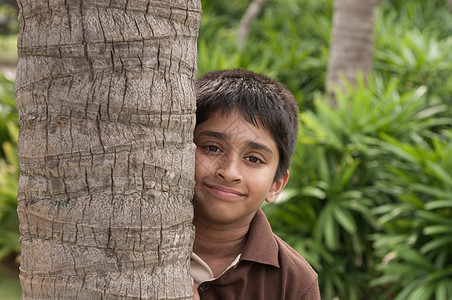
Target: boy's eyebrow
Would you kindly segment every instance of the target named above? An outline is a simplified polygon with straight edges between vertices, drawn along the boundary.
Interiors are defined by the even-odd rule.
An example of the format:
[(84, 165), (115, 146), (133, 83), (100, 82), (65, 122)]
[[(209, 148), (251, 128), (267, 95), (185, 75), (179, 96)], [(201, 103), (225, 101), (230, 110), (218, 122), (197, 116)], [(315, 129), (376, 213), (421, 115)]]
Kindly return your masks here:
[[(217, 138), (217, 139), (228, 140), (229, 136), (226, 134), (222, 132), (213, 131), (209, 130), (205, 130), (198, 133), (198, 136), (205, 136)], [(247, 141), (246, 143), (248, 147), (257, 150), (263, 150), (270, 153), (272, 155), (273, 155), (273, 151), (267, 146), (263, 144), (257, 142), (251, 141)]]
[(260, 143), (255, 142), (251, 141), (248, 141), (247, 143), (248, 147), (249, 147), (256, 150), (263, 150), (268, 152), (273, 155), (273, 151), (267, 146)]
[(205, 130), (200, 132), (199, 132), (198, 136), (205, 136), (212, 137), (225, 140), (227, 139), (227, 135), (221, 132), (213, 131), (209, 130)]

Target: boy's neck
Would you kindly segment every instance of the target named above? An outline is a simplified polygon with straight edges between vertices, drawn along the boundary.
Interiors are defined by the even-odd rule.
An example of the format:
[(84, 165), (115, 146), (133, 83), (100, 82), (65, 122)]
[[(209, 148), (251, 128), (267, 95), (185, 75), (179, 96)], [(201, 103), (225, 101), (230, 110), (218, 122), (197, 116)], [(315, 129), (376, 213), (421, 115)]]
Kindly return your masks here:
[(220, 275), (235, 259), (242, 251), (246, 242), (247, 235), (249, 228), (249, 223), (240, 224), (236, 226), (223, 228), (209, 226), (200, 222), (195, 218), (193, 222), (196, 229), (195, 241), (194, 242), (193, 251), (207, 263), (216, 277)]

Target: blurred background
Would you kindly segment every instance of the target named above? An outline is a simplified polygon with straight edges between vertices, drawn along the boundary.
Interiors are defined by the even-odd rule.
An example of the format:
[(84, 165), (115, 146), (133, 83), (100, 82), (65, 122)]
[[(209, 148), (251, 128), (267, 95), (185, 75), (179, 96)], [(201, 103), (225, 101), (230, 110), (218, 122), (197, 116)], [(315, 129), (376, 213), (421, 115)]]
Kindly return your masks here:
[(19, 168), (16, 150), (18, 131), (18, 127), (17, 114), (14, 103), (14, 89), (15, 67), (17, 63), (17, 56), (16, 45), (18, 28), (17, 13), (17, 6), (15, 1), (0, 0), (0, 299), (20, 299), (20, 286), (18, 280), (18, 268), (20, 247), (19, 243), (18, 220), (16, 210), (16, 203), (17, 183), (19, 176)]
[[(296, 152), (291, 165), (291, 180), (278, 202), (264, 207), (274, 231), (301, 253), (317, 271), (323, 299), (427, 299), (452, 299), (452, 12), (451, 0), (383, 0), (377, 5), (373, 28), (373, 69), (367, 76), (357, 75), (352, 84), (343, 79), (340, 88), (325, 89), (331, 54), (334, 7), (333, 0), (276, 0), (260, 1), (262, 6), (254, 19), (250, 19), (246, 38), (237, 41), (240, 24), (252, 0), (205, 0), (203, 4), (203, 13), (198, 45), (198, 71), (200, 75), (210, 70), (241, 67), (263, 73), (278, 80), (294, 93), (300, 105), (300, 133)], [(19, 174), (16, 150), (18, 131), (17, 113), (14, 104), (14, 79), (17, 60), (16, 45), (18, 26), (15, 1), (0, 0), (0, 299), (19, 299), (18, 264), (20, 260), (20, 251), (16, 202), (17, 182)]]

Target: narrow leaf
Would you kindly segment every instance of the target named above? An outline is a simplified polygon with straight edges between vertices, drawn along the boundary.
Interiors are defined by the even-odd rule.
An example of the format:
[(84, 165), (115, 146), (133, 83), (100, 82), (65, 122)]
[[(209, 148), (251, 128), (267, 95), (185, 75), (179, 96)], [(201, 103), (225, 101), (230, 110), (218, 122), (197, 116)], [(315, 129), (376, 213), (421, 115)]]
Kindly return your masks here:
[(444, 236), (446, 237), (437, 238), (425, 244), (420, 250), (423, 253), (427, 253), (434, 250), (447, 245), (450, 244), (447, 248), (451, 248), (452, 244), (452, 236)]
[(344, 210), (339, 206), (336, 206), (333, 211), (336, 220), (348, 233), (352, 234), (356, 233), (356, 224), (352, 216), (348, 211)]

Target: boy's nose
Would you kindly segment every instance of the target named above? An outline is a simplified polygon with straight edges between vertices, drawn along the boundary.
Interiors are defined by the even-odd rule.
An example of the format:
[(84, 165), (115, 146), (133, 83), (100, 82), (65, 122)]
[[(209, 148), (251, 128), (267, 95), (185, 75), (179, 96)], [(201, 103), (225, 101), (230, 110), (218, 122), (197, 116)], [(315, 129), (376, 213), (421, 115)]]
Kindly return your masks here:
[(235, 157), (234, 159), (223, 159), (220, 163), (217, 169), (216, 175), (219, 176), (228, 181), (234, 182), (240, 182), (242, 181), (242, 177), (241, 173), (239, 169), (238, 161)]

